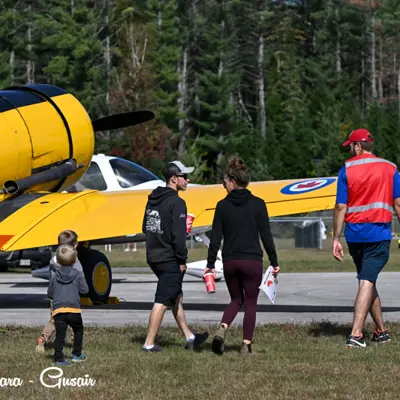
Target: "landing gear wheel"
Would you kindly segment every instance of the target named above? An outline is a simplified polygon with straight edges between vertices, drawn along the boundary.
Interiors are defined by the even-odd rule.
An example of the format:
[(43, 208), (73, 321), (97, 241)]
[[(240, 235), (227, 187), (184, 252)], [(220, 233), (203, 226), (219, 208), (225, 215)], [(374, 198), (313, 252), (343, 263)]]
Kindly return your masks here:
[(84, 273), (89, 289), (89, 297), (94, 302), (98, 302), (107, 303), (109, 295), (111, 291), (112, 281), (112, 273), (109, 261), (105, 255), (99, 251), (91, 249), (78, 249), (78, 258), (82, 265)]
[(6, 260), (4, 259), (0, 259), (0, 272), (8, 272), (8, 265)]

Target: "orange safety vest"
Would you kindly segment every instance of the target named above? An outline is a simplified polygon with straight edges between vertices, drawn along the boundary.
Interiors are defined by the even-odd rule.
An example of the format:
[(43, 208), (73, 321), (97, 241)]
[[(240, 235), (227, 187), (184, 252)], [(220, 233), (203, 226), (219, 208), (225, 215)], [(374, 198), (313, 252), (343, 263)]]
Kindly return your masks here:
[(397, 170), (397, 166), (391, 162), (371, 154), (366, 154), (351, 158), (345, 163), (348, 191), (347, 211), (346, 213), (345, 222), (352, 223), (388, 223), (392, 221), (393, 209), (393, 177)]

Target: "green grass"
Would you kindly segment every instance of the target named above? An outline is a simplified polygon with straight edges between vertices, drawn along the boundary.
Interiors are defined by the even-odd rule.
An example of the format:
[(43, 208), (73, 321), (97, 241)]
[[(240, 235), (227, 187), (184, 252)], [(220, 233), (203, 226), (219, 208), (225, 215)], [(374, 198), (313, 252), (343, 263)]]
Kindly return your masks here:
[[(330, 240), (324, 241), (324, 248), (320, 250), (312, 249), (295, 248), (291, 240), (276, 240), (276, 245), (278, 258), (282, 272), (354, 272), (355, 268), (351, 257), (344, 241), (345, 257), (344, 261), (340, 263), (335, 260), (332, 255), (330, 245)], [(111, 252), (105, 253), (109, 259), (113, 267), (140, 267), (147, 266), (145, 255), (145, 249), (143, 244), (137, 244), (138, 252), (126, 252), (122, 251), (122, 246), (113, 246)], [(400, 249), (397, 248), (397, 243), (392, 241), (391, 255), (389, 261), (383, 271), (400, 271)], [(201, 244), (196, 244), (192, 250), (188, 242), (189, 252), (189, 258), (188, 262), (202, 260), (207, 258), (207, 248)], [(268, 268), (268, 258), (264, 254), (264, 266)], [(99, 250), (103, 251), (105, 247), (98, 247)]]
[[(163, 328), (159, 331), (161, 344), (165, 349), (164, 353), (148, 354), (141, 352), (146, 331), (144, 327), (108, 328), (86, 328), (84, 339), (84, 350), (88, 356), (87, 362), (64, 368), (64, 378), (84, 377), (86, 373), (96, 381), (95, 386), (79, 388), (74, 387), (52, 388), (43, 387), (39, 380), (40, 373), (52, 364), (52, 349), (41, 355), (34, 352), (34, 341), (41, 328), (8, 327), (8, 332), (0, 336), (0, 377), (18, 377), (24, 380), (23, 387), (0, 388), (1, 398), (8, 399), (160, 399), (186, 399), (190, 400), (221, 399), (391, 399), (398, 398), (398, 379), (400, 371), (400, 343), (396, 339), (400, 334), (400, 324), (388, 325), (394, 341), (383, 345), (372, 344), (365, 349), (348, 349), (344, 347), (345, 337), (351, 327), (321, 323), (304, 326), (284, 325), (269, 325), (256, 328), (254, 349), (260, 355), (252, 357), (241, 357), (238, 352), (241, 341), (241, 330), (237, 328), (228, 331), (226, 353), (220, 357), (210, 351), (211, 337), (200, 354), (183, 350), (184, 340), (175, 328)], [(210, 329), (211, 334), (215, 327), (195, 327), (199, 329)], [(70, 343), (64, 352), (68, 356), (71, 350)]]

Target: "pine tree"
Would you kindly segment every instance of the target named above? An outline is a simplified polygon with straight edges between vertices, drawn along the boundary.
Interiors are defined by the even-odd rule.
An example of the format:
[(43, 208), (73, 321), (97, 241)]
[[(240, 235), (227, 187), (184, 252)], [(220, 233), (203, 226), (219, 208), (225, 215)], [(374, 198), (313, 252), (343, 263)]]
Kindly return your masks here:
[(58, 6), (51, 8), (51, 14), (43, 12), (47, 6), (45, 0), (36, 2), (35, 17), (37, 48), (36, 52), (37, 78), (40, 81), (60, 86), (70, 91), (79, 98), (90, 114), (93, 119), (100, 115), (97, 99), (105, 92), (104, 84), (105, 80), (103, 69), (98, 67), (101, 63), (102, 46), (97, 34), (96, 9), (83, 1), (75, 2), (72, 10), (70, 0), (60, 0)]
[(232, 10), (236, 5), (235, 1), (216, 2), (211, 0), (203, 3), (198, 12), (198, 33), (197, 43), (198, 52), (195, 56), (195, 66), (196, 70), (194, 92), (194, 108), (191, 114), (193, 130), (196, 138), (195, 145), (196, 152), (205, 164), (204, 179), (217, 179), (217, 166), (228, 156), (244, 145), (244, 137), (252, 133), (244, 130), (244, 124), (239, 115), (238, 88), (240, 83), (239, 75), (236, 71), (237, 61), (237, 41), (235, 19)]
[(115, 10), (113, 22), (115, 39), (114, 45), (117, 52), (114, 57), (119, 68), (114, 68), (111, 81), (112, 88), (110, 96), (113, 107), (121, 112), (144, 109), (149, 109), (156, 113), (156, 118), (151, 122), (128, 128), (118, 133), (114, 133), (107, 145), (111, 150), (111, 154), (131, 159), (158, 173), (166, 160), (170, 155), (175, 146), (171, 131), (163, 122), (161, 110), (158, 106), (160, 102), (157, 87), (157, 77), (152, 56), (158, 46), (156, 38), (153, 9), (139, 2), (133, 6), (131, 1), (123, 0), (118, 0), (115, 5)]

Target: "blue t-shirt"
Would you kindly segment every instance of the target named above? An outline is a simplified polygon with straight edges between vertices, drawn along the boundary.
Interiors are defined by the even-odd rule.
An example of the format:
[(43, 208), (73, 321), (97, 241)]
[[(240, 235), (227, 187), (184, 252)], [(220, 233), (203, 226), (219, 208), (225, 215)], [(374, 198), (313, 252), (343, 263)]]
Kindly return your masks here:
[[(346, 223), (345, 232), (345, 239), (349, 242), (377, 242), (385, 240), (392, 240), (391, 223)], [(344, 165), (339, 172), (337, 187), (336, 203), (347, 204), (348, 198), (348, 192), (346, 170)], [(398, 171), (396, 171), (393, 177), (393, 199), (400, 198), (400, 175)]]

